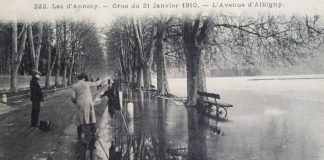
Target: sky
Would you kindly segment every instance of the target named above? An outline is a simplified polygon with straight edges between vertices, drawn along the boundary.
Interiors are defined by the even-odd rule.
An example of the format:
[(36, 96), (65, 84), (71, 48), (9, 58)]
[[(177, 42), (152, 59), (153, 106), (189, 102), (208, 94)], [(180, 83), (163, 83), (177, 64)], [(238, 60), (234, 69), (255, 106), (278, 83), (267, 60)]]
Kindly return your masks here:
[[(194, 12), (203, 11), (207, 12), (209, 11), (230, 13), (237, 14), (245, 13), (248, 14), (258, 14), (261, 12), (269, 12), (285, 14), (316, 15), (324, 15), (324, 0), (256, 0), (189, 0), (113, 0), (9, 0), (0, 0), (0, 20), (3, 21), (10, 20), (15, 18), (26, 21), (45, 20), (49, 20), (51, 21), (56, 19), (69, 18), (75, 19), (82, 18), (90, 19), (101, 25), (108, 23), (117, 16), (124, 15), (140, 15), (147, 14), (172, 13), (177, 14), (187, 12)], [(240, 4), (244, 3), (247, 6), (252, 2), (252, 4), (261, 3), (265, 4), (274, 3), (282, 3), (282, 8), (269, 8), (267, 4), (265, 7), (247, 7), (242, 8), (236, 7), (212, 7), (221, 4)], [(68, 9), (67, 5), (92, 5), (100, 8), (95, 9)], [(167, 4), (178, 5), (178, 8), (161, 9), (153, 8), (154, 4)], [(39, 4), (46, 4), (46, 9), (35, 9), (35, 5)], [(199, 8), (191, 7), (193, 8), (183, 8), (181, 3), (185, 3), (189, 6), (193, 6), (197, 5)], [(135, 9), (131, 8), (131, 4), (137, 4), (141, 7)], [(145, 4), (149, 4), (151, 8), (143, 8)], [(120, 8), (124, 6), (128, 4), (128, 8)], [(62, 9), (58, 9), (57, 5), (64, 8)], [(119, 5), (119, 8), (113, 8)]]

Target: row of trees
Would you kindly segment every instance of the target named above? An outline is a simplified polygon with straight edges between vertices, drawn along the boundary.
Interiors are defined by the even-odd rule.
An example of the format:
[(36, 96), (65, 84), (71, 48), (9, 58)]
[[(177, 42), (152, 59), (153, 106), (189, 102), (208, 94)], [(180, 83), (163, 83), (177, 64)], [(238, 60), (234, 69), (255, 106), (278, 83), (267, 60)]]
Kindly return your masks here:
[(233, 64), (252, 65), (260, 63), (266, 63), (274, 65), (287, 64), (293, 64), (306, 57), (313, 56), (319, 51), (324, 41), (323, 36), (324, 32), (323, 25), (319, 20), (319, 16), (310, 17), (308, 16), (300, 16), (272, 15), (268, 14), (255, 16), (241, 15), (232, 15), (208, 13), (200, 13), (196, 14), (170, 15), (151, 15), (139, 17), (120, 17), (113, 21), (106, 32), (107, 41), (106, 41), (108, 57), (115, 58), (116, 71), (120, 73), (123, 81), (130, 84), (136, 84), (137, 89), (142, 86), (146, 89), (150, 89), (152, 71), (156, 70), (157, 76), (157, 90), (160, 95), (164, 95), (169, 93), (166, 71), (166, 67), (185, 66), (187, 74), (187, 106), (195, 106), (197, 101), (197, 90), (206, 91), (205, 68), (208, 66), (216, 66), (221, 61), (226, 61)]
[(232, 15), (208, 13), (178, 15), (150, 15), (139, 17), (119, 17), (106, 28), (104, 33), (106, 37), (105, 48), (107, 61), (103, 56), (100, 36), (100, 32), (94, 24), (87, 21), (78, 21), (64, 20), (53, 22), (20, 22), (0, 23), (0, 54), (1, 58), (0, 69), (1, 74), (11, 74), (11, 91), (17, 91), (17, 75), (27, 73), (36, 68), (47, 75), (46, 86), (50, 87), (50, 76), (55, 74), (55, 85), (59, 86), (59, 76), (62, 76), (62, 85), (68, 85), (72, 84), (72, 74), (86, 72), (104, 75), (107, 71), (106, 63), (113, 66), (124, 82), (139, 88), (150, 89), (152, 78), (152, 73), (156, 71), (157, 79), (157, 87), (159, 95), (166, 95), (170, 93), (167, 78), (167, 68), (176, 67), (185, 68), (187, 75), (187, 90), (188, 106), (194, 106), (197, 101), (197, 90), (206, 91), (205, 72), (206, 67), (219, 67), (220, 61), (235, 65), (253, 65), (258, 63), (283, 64), (293, 64), (306, 57), (312, 56), (319, 51), (323, 43), (323, 25), (320, 21), (320, 17), (274, 15), (265, 14), (256, 16), (242, 15)]
[(262, 73), (260, 69), (253, 67), (242, 67), (238, 68), (236, 65), (235, 67), (231, 67), (223, 68), (212, 69), (210, 72), (210, 76), (213, 77), (222, 77), (239, 76), (258, 76), (262, 75)]
[[(11, 23), (0, 23), (0, 53), (1, 59), (0, 68), (1, 74), (11, 74), (11, 91), (17, 91), (17, 75), (30, 74), (32, 70), (38, 70), (46, 74), (46, 87), (51, 87), (50, 79), (53, 74), (55, 77), (55, 86), (60, 86), (59, 77), (62, 77), (62, 85), (64, 86), (72, 84), (74, 74), (81, 73), (96, 73), (101, 74), (106, 67), (102, 49), (100, 43), (100, 39), (97, 28), (94, 23), (87, 21), (60, 20), (55, 22), (18, 22), (14, 19)], [(98, 72), (92, 72), (91, 68), (97, 68)]]

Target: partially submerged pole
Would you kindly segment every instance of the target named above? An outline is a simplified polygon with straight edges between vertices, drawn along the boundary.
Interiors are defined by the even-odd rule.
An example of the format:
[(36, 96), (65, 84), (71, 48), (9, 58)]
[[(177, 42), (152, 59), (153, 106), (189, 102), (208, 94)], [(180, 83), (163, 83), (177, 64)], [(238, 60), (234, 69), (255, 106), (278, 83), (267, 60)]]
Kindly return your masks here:
[(2, 101), (3, 103), (7, 103), (7, 97), (5, 92), (3, 92), (2, 95)]
[(132, 102), (128, 102), (130, 103), (127, 103), (127, 118), (129, 122), (129, 124), (128, 131), (130, 135), (133, 135), (134, 133), (134, 104)]

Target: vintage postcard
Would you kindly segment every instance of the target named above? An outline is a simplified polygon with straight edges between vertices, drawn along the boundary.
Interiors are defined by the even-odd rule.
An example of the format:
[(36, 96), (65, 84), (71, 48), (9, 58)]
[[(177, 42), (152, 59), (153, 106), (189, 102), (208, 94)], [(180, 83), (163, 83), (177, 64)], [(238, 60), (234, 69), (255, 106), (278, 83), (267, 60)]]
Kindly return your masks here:
[(324, 160), (324, 152), (324, 1), (318, 0), (120, 0), (0, 0), (0, 155), (0, 160), (193, 160)]

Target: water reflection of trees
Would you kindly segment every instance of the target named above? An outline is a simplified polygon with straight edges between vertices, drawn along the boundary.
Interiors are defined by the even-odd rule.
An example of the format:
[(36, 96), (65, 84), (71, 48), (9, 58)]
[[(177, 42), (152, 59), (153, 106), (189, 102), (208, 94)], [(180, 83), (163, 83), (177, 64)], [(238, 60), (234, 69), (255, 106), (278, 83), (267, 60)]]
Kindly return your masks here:
[[(139, 117), (137, 115), (148, 116), (144, 114), (150, 114), (151, 107), (152, 102), (138, 100), (142, 98), (143, 94), (137, 92), (132, 96), (137, 98), (137, 101), (134, 101), (135, 107), (134, 116), (136, 122), (135, 129), (135, 134), (131, 135), (127, 133), (127, 130), (123, 129), (119, 129), (115, 130), (114, 141), (116, 142), (117, 148), (121, 151), (123, 160), (131, 160), (129, 159), (138, 160), (150, 160), (157, 159), (155, 160), (174, 159), (179, 159), (180, 156), (182, 160), (185, 159), (187, 150), (183, 147), (181, 148), (173, 146), (168, 144), (166, 133), (166, 123), (165, 125), (166, 116), (165, 112), (166, 104), (167, 103), (165, 99), (158, 98), (156, 101), (157, 105), (157, 116), (154, 121), (148, 120), (143, 120), (143, 117)], [(138, 125), (139, 122), (142, 125)]]
[(197, 113), (197, 108), (191, 107), (187, 107), (188, 121), (188, 159), (191, 160), (206, 160), (207, 158), (207, 146), (206, 139), (207, 129), (206, 129), (209, 124), (209, 122), (208, 118), (201, 114)]
[[(133, 125), (133, 131), (129, 132), (125, 126), (121, 114), (117, 114), (113, 121), (114, 121), (114, 126), (112, 132), (112, 140), (115, 142), (117, 150), (121, 153), (122, 160), (162, 160), (166, 159), (169, 160), (183, 159), (202, 160), (207, 159), (207, 151), (206, 136), (209, 123), (208, 118), (198, 113), (197, 112), (196, 108), (187, 108), (187, 112), (188, 120), (187, 118), (188, 130), (180, 130), (188, 133), (188, 146), (177, 146), (177, 144), (172, 142), (172, 138), (168, 136), (169, 131), (167, 129), (168, 113), (167, 109), (171, 106), (168, 100), (160, 98), (148, 98), (141, 92), (130, 92), (133, 96), (127, 96), (124, 101), (130, 101), (134, 103), (133, 118), (128, 117), (128, 114), (125, 114), (126, 123), (129, 130)], [(128, 108), (124, 108), (126, 111)], [(108, 151), (109, 146), (106, 150)]]
[(184, 148), (177, 148), (173, 146), (166, 146), (164, 140), (159, 138), (158, 136), (150, 135), (137, 134), (135, 135), (124, 135), (119, 138), (123, 139), (119, 146), (116, 147), (119, 147), (122, 154), (122, 160), (151, 160), (155, 159), (156, 160), (175, 159), (179, 159), (179, 157), (183, 157), (180, 159), (186, 159), (186, 149)]

